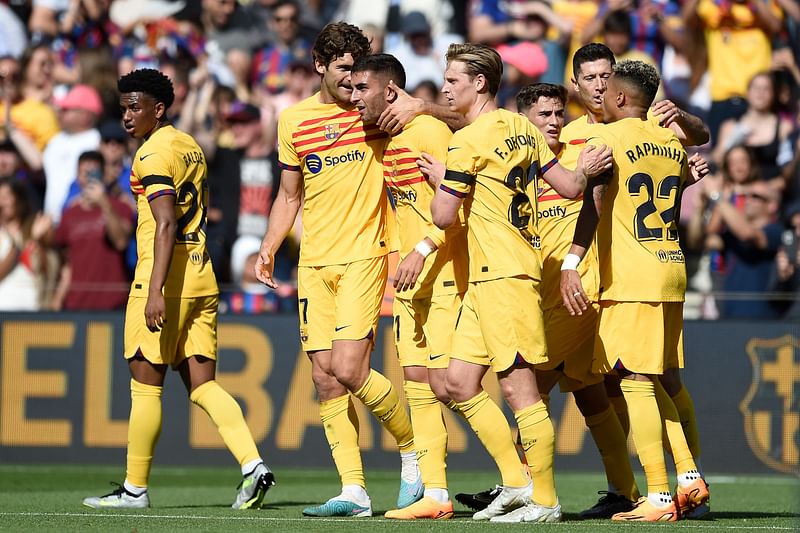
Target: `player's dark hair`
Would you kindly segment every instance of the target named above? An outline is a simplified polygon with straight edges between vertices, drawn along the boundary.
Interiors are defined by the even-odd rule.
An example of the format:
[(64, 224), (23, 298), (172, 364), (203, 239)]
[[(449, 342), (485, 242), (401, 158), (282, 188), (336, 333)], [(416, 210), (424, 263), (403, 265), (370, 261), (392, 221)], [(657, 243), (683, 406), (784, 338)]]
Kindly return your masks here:
[(379, 74), (394, 82), (400, 89), (405, 89), (406, 77), (405, 70), (403, 66), (395, 56), (388, 54), (370, 54), (356, 59), (351, 70), (352, 73), (359, 72), (371, 72)]
[(516, 101), (517, 111), (521, 113), (525, 113), (541, 98), (551, 98), (559, 100), (562, 105), (566, 105), (567, 99), (567, 92), (566, 88), (560, 85), (545, 83), (535, 83), (523, 87), (516, 96)]
[(632, 28), (631, 19), (629, 13), (624, 10), (615, 10), (607, 13), (603, 26), (603, 31), (606, 33), (614, 33), (632, 35)]
[(499, 54), (495, 49), (483, 44), (471, 43), (451, 43), (447, 51), (446, 58), (448, 64), (454, 61), (464, 62), (466, 72), (472, 79), (480, 74), (486, 78), (488, 91), (491, 96), (495, 96), (498, 91), (503, 72), (503, 63)]
[(174, 101), (174, 91), (172, 83), (169, 78), (157, 70), (153, 69), (140, 69), (131, 72), (119, 78), (117, 85), (119, 93), (128, 93), (141, 92), (149, 95), (159, 102), (163, 103), (166, 109), (170, 107)]
[(342, 21), (327, 24), (319, 33), (312, 48), (312, 56), (315, 61), (326, 67), (338, 58), (350, 53), (354, 60), (370, 53), (370, 44), (368, 39), (358, 27), (348, 23)]
[(647, 108), (652, 104), (660, 85), (660, 77), (655, 67), (641, 61), (635, 60), (625, 60), (616, 64), (613, 68), (613, 75), (616, 81), (624, 83), (632, 96), (638, 97), (639, 103), (642, 107)]
[(94, 150), (82, 152), (78, 159), (78, 164), (89, 162), (96, 162), (102, 167), (104, 166), (105, 160), (101, 152)]
[(573, 70), (573, 76), (577, 79), (578, 74), (581, 70), (581, 66), (586, 63), (604, 59), (608, 60), (612, 67), (617, 63), (613, 53), (606, 45), (599, 43), (590, 43), (577, 50), (573, 56), (572, 62)]

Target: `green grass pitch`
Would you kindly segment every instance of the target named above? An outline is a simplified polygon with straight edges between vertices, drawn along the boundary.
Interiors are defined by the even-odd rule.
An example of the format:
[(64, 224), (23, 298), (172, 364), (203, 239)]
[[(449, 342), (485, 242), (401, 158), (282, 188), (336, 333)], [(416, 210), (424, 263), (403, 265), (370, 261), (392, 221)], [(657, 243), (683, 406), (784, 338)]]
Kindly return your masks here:
[[(190, 531), (196, 533), (208, 531), (342, 532), (423, 531), (461, 532), (506, 531), (515, 528), (545, 528), (559, 532), (652, 531), (681, 530), (704, 533), (718, 531), (800, 531), (800, 479), (786, 476), (737, 477), (733, 476), (710, 476), (713, 512), (708, 520), (679, 522), (671, 524), (619, 524), (608, 521), (578, 521), (575, 514), (596, 501), (596, 490), (604, 488), (604, 477), (597, 473), (587, 474), (564, 472), (557, 474), (557, 485), (566, 521), (551, 525), (503, 525), (472, 522), (470, 511), (456, 503), (455, 520), (437, 522), (425, 521), (407, 522), (389, 521), (382, 518), (382, 512), (392, 507), (397, 494), (398, 472), (368, 470), (368, 487), (376, 517), (363, 519), (311, 519), (300, 516), (305, 505), (320, 503), (335, 494), (339, 487), (333, 470), (276, 469), (277, 485), (267, 495), (262, 510), (236, 511), (229, 509), (239, 479), (236, 468), (180, 468), (156, 466), (153, 472), (150, 493), (152, 508), (144, 511), (99, 511), (81, 507), (82, 497), (110, 492), (109, 480), (122, 480), (123, 469), (119, 467), (79, 466), (32, 466), (0, 465), (0, 531), (110, 532)], [(452, 493), (483, 490), (498, 482), (494, 472), (449, 471)]]

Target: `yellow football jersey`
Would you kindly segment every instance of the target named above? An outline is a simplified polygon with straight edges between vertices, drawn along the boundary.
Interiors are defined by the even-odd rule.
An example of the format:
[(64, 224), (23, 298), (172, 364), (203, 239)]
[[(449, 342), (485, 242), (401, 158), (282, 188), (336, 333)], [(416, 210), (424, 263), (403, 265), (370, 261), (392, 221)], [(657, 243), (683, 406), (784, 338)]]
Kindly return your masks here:
[(166, 297), (189, 297), (206, 296), (219, 294), (211, 262), (206, 249), (205, 227), (208, 204), (207, 165), (202, 150), (191, 136), (168, 125), (157, 130), (143, 143), (134, 156), (130, 180), (131, 189), (136, 197), (138, 216), (136, 235), (138, 259), (131, 291), (132, 296), (147, 296), (154, 257), (154, 241), (156, 225), (149, 203), (153, 199), (163, 195), (171, 195), (175, 197), (177, 229), (173, 254), (163, 292)]
[(423, 115), (414, 119), (397, 135), (391, 137), (383, 156), (384, 178), (394, 199), (399, 230), (399, 252), (402, 259), (425, 237), (429, 237), (439, 248), (428, 256), (415, 288), (395, 296), (402, 299), (425, 298), (435, 295), (462, 293), (466, 290), (467, 272), (466, 228), (460, 220), (445, 232), (436, 227), (432, 222), (430, 206), (435, 192), (417, 166), (416, 161), (423, 151), (442, 161), (447, 158), (447, 149), (452, 133), (444, 123), (430, 116)]
[(356, 110), (352, 107), (321, 103), (318, 93), (281, 112), (278, 125), (279, 164), (282, 168), (302, 172), (304, 182), (303, 225), (299, 266), (319, 266), (350, 263), (359, 260), (386, 255), (391, 250), (387, 228), (388, 197), (383, 184), (381, 159), (387, 136), (375, 126), (365, 126)]
[(613, 176), (604, 197), (604, 203), (597, 231), (597, 239), (600, 270), (600, 301), (667, 302), (684, 300), (686, 285), (685, 259), (678, 240), (678, 218), (680, 198), (688, 175), (687, 156), (686, 151), (672, 131), (658, 126), (653, 121), (628, 118), (598, 128), (589, 142), (595, 144), (606, 144), (612, 148), (614, 155)]
[(535, 187), (538, 176), (557, 162), (540, 131), (524, 117), (502, 109), (480, 115), (473, 123), (454, 134), (448, 147), (446, 175), (440, 187), (444, 191), (465, 199), (464, 208), (468, 229), (469, 281), (474, 282), (523, 275), (539, 280), (541, 275), (541, 261), (536, 240), (529, 227), (535, 211), (528, 194), (529, 186)]
[[(542, 305), (544, 310), (563, 305), (560, 289), (561, 265), (573, 241), (575, 226), (583, 201), (582, 195), (576, 199), (568, 199), (561, 196), (545, 181), (541, 180), (537, 192), (537, 218), (535, 230), (539, 237), (542, 256)], [(585, 115), (572, 121), (563, 128), (560, 137), (563, 147), (557, 156), (560, 164), (571, 171), (576, 168), (579, 154), (585, 148), (587, 139), (592, 136), (592, 132), (603, 125), (589, 123)], [(597, 301), (599, 296), (599, 280), (596, 245), (593, 243), (586, 251), (585, 255), (578, 268), (584, 290), (591, 301)]]

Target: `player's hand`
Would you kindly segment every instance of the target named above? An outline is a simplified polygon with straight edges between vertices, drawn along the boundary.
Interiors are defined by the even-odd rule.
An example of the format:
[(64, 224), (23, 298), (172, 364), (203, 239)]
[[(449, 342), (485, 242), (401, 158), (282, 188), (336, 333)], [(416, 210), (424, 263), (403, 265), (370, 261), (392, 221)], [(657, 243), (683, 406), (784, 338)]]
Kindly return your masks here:
[(611, 148), (605, 145), (588, 145), (583, 149), (579, 155), (579, 161), (578, 165), (583, 168), (584, 175), (588, 178), (592, 178), (597, 176), (610, 169), (613, 164), (613, 154)]
[(394, 135), (402, 131), (403, 127), (423, 112), (424, 102), (421, 98), (414, 98), (405, 91), (397, 86), (393, 81), (390, 81), (388, 86), (398, 94), (396, 98), (381, 114), (377, 122), (378, 127), (383, 131), (388, 133)]
[(393, 285), (397, 292), (401, 292), (407, 290), (413, 289), (418, 278), (424, 266), (425, 258), (417, 250), (412, 250), (399, 264), (394, 278)]
[(160, 331), (166, 321), (166, 317), (165, 302), (163, 294), (160, 292), (151, 292), (148, 296), (145, 308), (145, 319), (148, 329), (153, 332)]
[(273, 277), (274, 265), (274, 254), (263, 246), (262, 246), (254, 267), (256, 278), (270, 288), (276, 289), (278, 286)]
[(688, 165), (690, 173), (693, 179), (692, 183), (696, 183), (700, 181), (708, 175), (710, 171), (708, 163), (699, 153), (694, 153), (688, 160)]
[(588, 308), (589, 300), (582, 286), (580, 276), (577, 270), (561, 270), (560, 289), (564, 305), (567, 310), (572, 316), (581, 315)]
[(444, 163), (439, 161), (429, 154), (422, 152), (416, 162), (420, 170), (434, 189), (437, 189), (444, 177), (446, 171), (446, 167)]
[(658, 118), (660, 126), (667, 128), (673, 123), (675, 123), (681, 116), (682, 111), (675, 103), (670, 100), (666, 99), (655, 103), (651, 107), (652, 113)]

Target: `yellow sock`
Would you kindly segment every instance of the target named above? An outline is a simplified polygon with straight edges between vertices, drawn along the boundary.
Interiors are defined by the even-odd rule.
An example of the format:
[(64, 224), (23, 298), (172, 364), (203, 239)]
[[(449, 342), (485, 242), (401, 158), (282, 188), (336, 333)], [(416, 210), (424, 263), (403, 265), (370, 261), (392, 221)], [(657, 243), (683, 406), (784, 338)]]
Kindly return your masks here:
[(464, 402), (457, 403), (458, 408), (491, 456), (495, 461), (501, 474), (503, 485), (510, 487), (519, 487), (526, 486), (529, 482), (526, 467), (522, 465), (517, 454), (510, 428), (503, 412), (491, 399), (485, 391), (482, 391), (474, 397)]
[(414, 451), (414, 436), (409, 417), (404, 407), (400, 402), (398, 394), (388, 379), (374, 370), (370, 370), (369, 376), (360, 389), (353, 394), (365, 404), (378, 419), (386, 430), (394, 437), (401, 453)]
[(655, 388), (655, 393), (658, 406), (664, 425), (664, 429), (675, 464), (677, 474), (682, 474), (692, 470), (697, 470), (685, 436), (683, 432), (677, 410), (674, 404), (660, 382), (656, 381)]
[(685, 386), (682, 386), (679, 392), (674, 396), (672, 396), (672, 400), (677, 410), (687, 443), (694, 459), (696, 463), (701, 454), (701, 450), (697, 423), (693, 401)]
[(628, 407), (626, 402), (624, 396), (609, 396), (609, 401), (623, 430), (626, 439), (630, 431), (630, 422), (628, 412)]
[(533, 481), (533, 493), (532, 498), (535, 503), (549, 507), (555, 506), (558, 501), (555, 488), (553, 466), (555, 438), (554, 428), (548, 413), (548, 408), (544, 401), (540, 401), (515, 413), (523, 449), (525, 453), (529, 470)]
[(631, 431), (640, 461), (645, 472), (649, 494), (660, 492), (670, 492), (662, 445), (662, 428), (661, 419), (652, 381), (635, 381), (631, 379), (622, 379), (621, 388), (628, 407)]
[(365, 482), (358, 440), (359, 423), (350, 394), (346, 394), (337, 398), (320, 402), (320, 415), (327, 440), (331, 450), (332, 456), (343, 485), (358, 485), (365, 488)]
[(228, 393), (213, 379), (196, 388), (190, 395), (190, 400), (204, 410), (209, 416), (217, 428), (227, 447), (241, 465), (259, 459), (260, 456), (250, 431), (246, 423), (239, 405), (232, 396)]
[(447, 489), (446, 461), (447, 433), (440, 403), (431, 389), (429, 384), (411, 381), (405, 381), (404, 387), (409, 406), (417, 458), (422, 480), (426, 489)]
[(603, 412), (589, 416), (585, 420), (600, 454), (605, 470), (608, 483), (618, 493), (633, 501), (638, 501), (639, 493), (635, 480), (627, 448), (627, 440), (617, 417), (613, 409), (609, 407)]
[(162, 387), (143, 384), (131, 379), (130, 385), (131, 393), (131, 407), (129, 419), (126, 480), (138, 487), (147, 487), (152, 463), (154, 449), (161, 432), (162, 420), (162, 408), (161, 401)]

